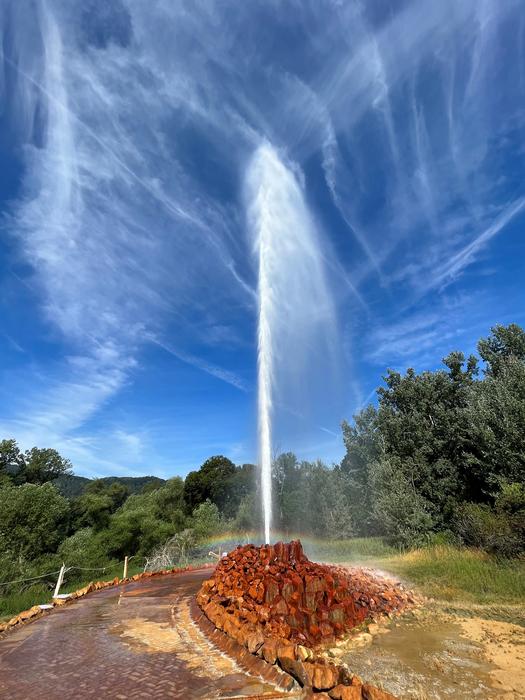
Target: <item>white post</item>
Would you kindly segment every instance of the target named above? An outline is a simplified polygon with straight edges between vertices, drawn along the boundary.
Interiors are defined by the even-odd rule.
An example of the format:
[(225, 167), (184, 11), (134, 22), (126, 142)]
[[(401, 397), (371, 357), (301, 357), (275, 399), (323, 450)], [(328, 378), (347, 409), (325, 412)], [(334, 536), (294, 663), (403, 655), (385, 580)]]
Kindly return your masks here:
[(58, 579), (56, 585), (54, 592), (53, 597), (54, 598), (58, 597), (61, 585), (62, 585), (66, 567), (64, 563), (63, 563), (59, 573)]
[(127, 578), (128, 570), (128, 557), (126, 554), (124, 562), (123, 576), (123, 579)]

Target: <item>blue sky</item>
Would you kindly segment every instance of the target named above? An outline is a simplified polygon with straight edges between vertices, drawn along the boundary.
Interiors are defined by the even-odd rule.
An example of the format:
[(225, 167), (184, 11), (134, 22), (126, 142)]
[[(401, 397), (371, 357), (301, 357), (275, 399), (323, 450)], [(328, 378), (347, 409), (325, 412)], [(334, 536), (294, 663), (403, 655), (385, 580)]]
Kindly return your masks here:
[(301, 458), (337, 461), (344, 455), (339, 424), (371, 399), (386, 367), (433, 369), (452, 348), (469, 352), (494, 323), (525, 322), (523, 307), (525, 196), (522, 186), (525, 160), (525, 20), (521, 0), (394, 0), (183, 1), (163, 0), (0, 0), (0, 160), (0, 433), (24, 445), (54, 446), (71, 459), (78, 474), (185, 474), (212, 454), (223, 453), (239, 463), (256, 459), (258, 269), (253, 230), (265, 221), (274, 242), (273, 328), (275, 348), (274, 450), (294, 450)]

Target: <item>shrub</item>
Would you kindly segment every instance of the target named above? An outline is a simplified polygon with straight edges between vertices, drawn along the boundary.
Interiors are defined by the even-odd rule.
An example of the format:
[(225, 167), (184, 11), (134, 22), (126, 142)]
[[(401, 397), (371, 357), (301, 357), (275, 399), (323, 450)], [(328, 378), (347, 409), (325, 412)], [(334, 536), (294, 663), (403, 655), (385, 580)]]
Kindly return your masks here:
[(466, 503), (459, 506), (454, 517), (455, 530), (464, 544), (483, 549), (490, 553), (500, 556), (509, 557), (520, 554), (524, 548), (523, 538), (514, 526), (513, 519), (509, 514), (485, 504)]
[(173, 568), (177, 565), (186, 565), (195, 546), (197, 541), (195, 533), (192, 529), (186, 529), (174, 535), (161, 545), (159, 545), (147, 556), (145, 570), (156, 570)]
[(220, 532), (222, 528), (220, 515), (218, 507), (208, 499), (207, 499), (197, 507), (193, 512), (192, 520), (193, 522), (193, 529), (198, 538), (203, 538)]

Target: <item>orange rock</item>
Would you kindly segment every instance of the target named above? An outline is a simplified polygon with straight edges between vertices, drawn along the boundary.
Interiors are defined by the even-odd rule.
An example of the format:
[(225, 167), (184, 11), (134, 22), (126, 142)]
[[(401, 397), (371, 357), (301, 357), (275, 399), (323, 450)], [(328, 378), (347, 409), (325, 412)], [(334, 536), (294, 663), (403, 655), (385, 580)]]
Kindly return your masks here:
[(246, 642), (246, 646), (251, 653), (256, 653), (264, 643), (264, 636), (260, 630), (256, 630), (250, 634), (247, 638)]
[(354, 685), (350, 686), (340, 684), (335, 686), (332, 690), (328, 691), (329, 696), (334, 700), (361, 700), (362, 696), (361, 691), (361, 686)]
[(375, 687), (368, 684), (364, 684), (362, 688), (362, 697), (366, 700), (396, 700), (396, 697), (388, 692)]
[(24, 621), (32, 618), (41, 613), (41, 610), (38, 605), (37, 605), (27, 610), (22, 612), (18, 615), (19, 621)]
[(318, 690), (328, 690), (336, 686), (339, 682), (340, 673), (339, 668), (333, 665), (325, 665), (318, 662), (305, 662), (304, 667), (309, 680), (309, 685)]
[(301, 686), (309, 686), (309, 677), (305, 669), (303, 662), (297, 659), (286, 656), (279, 656), (279, 663), (282, 669), (293, 677), (299, 682)]
[(54, 606), (62, 606), (66, 604), (67, 603), (67, 599), (63, 598), (54, 598), (53, 601)]
[(268, 663), (273, 664), (277, 661), (277, 652), (279, 641), (277, 638), (268, 638), (264, 643), (262, 647), (262, 656)]

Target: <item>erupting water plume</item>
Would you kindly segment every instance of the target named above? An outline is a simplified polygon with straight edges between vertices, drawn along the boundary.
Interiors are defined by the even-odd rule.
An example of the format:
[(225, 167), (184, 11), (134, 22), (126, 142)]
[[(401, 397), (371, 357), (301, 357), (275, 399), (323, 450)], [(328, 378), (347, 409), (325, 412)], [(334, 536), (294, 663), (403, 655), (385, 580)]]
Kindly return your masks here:
[(258, 261), (258, 419), (259, 453), (265, 542), (270, 543), (272, 500), (272, 422), (277, 390), (281, 396), (285, 392), (288, 412), (298, 414), (297, 407), (292, 404), (293, 384), (302, 389), (307, 384), (315, 385), (315, 375), (307, 370), (306, 359), (325, 345), (316, 362), (317, 368), (327, 361), (335, 325), (332, 302), (325, 283), (323, 261), (311, 215), (308, 210), (298, 176), (290, 166), (285, 165), (274, 148), (265, 142), (256, 151), (250, 163), (246, 177), (249, 224), (254, 238), (254, 248)]

